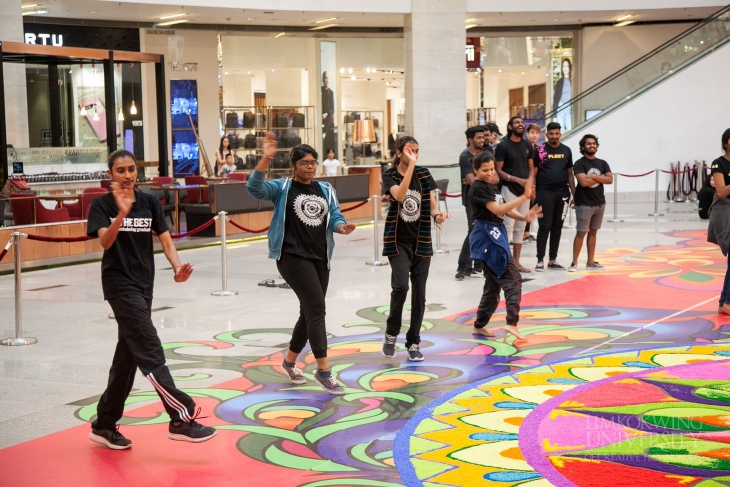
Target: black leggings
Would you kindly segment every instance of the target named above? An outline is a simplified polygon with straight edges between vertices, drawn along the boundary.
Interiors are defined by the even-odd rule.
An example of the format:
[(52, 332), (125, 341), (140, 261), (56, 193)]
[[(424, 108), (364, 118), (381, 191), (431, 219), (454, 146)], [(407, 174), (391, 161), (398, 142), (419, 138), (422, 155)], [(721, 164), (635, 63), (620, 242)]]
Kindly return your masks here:
[(519, 316), (521, 296), (521, 275), (516, 266), (514, 259), (510, 257), (507, 270), (503, 276), (499, 278), (485, 263), (484, 268), (485, 282), (481, 299), (478, 308), (474, 326), (479, 329), (484, 327), (488, 324), (498, 305), (500, 300), (500, 292), (504, 290), (506, 309), (506, 324), (516, 326), (519, 320)]
[(420, 331), (425, 310), (426, 294), (426, 282), (428, 277), (431, 259), (430, 257), (423, 257), (415, 255), (415, 243), (410, 245), (397, 244), (398, 254), (388, 257), (391, 268), (391, 286), (392, 286), (389, 315), (386, 324), (386, 334), (393, 336), (398, 336), (402, 323), (402, 313), (409, 289), (409, 277), (412, 286), (411, 307), (411, 314), (409, 328), (406, 335), (406, 347), (415, 344), (420, 344)]
[(543, 261), (548, 241), (548, 234), (550, 243), (549, 248), (549, 260), (553, 261), (557, 258), (559, 246), (564, 220), (568, 213), (570, 198), (570, 193), (567, 189), (563, 191), (558, 191), (542, 190), (537, 192), (536, 203), (542, 207), (543, 217), (538, 220), (537, 251), (537, 261)]
[(306, 259), (292, 254), (282, 253), (277, 265), (279, 272), (295, 293), (300, 301), (300, 315), (292, 333), (289, 350), (299, 355), (309, 339), (314, 358), (327, 358), (327, 342), (325, 320), (326, 308), (325, 299), (329, 278), (329, 272), (327, 261), (323, 260)]

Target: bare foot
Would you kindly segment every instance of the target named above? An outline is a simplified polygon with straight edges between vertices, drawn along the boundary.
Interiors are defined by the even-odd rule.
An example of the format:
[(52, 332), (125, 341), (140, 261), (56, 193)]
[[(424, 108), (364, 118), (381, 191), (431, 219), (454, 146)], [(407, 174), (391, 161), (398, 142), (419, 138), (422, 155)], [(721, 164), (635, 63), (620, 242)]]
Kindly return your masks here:
[(472, 334), (475, 335), (482, 335), (488, 337), (495, 337), (496, 335), (490, 331), (485, 328), (486, 327), (480, 328), (474, 327), (472, 330)]
[(520, 334), (516, 326), (511, 325), (507, 325), (501, 328), (503, 329), (503, 330), (511, 334), (520, 340), (527, 340), (524, 336)]

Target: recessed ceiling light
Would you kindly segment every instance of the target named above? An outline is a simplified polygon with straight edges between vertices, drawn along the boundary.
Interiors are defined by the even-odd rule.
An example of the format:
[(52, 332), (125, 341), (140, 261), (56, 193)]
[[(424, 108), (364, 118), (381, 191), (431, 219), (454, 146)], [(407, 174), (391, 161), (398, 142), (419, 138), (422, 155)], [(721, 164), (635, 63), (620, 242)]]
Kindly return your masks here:
[(632, 20), (628, 20), (626, 21), (625, 21), (614, 24), (615, 27), (621, 27), (629, 25), (634, 23), (636, 22)]
[(344, 74), (345, 70), (345, 68), (340, 68), (340, 74)]
[(341, 24), (335, 23), (330, 23), (332, 24), (328, 24), (315, 27), (309, 29), (307, 30), (314, 31), (315, 31), (327, 29), (332, 27), (340, 25)]
[(22, 16), (37, 15), (45, 14), (48, 13), (48, 9), (40, 8), (36, 10), (31, 10), (22, 12)]
[(351, 80), (356, 80), (356, 76), (354, 74), (352, 77), (351, 75)]
[(630, 14), (627, 14), (627, 15), (622, 16), (614, 20), (617, 22), (621, 22), (620, 21), (626, 20), (634, 15)]
[(274, 37), (277, 38), (281, 37), (285, 35), (285, 32), (282, 32), (278, 34)]
[(155, 25), (160, 26), (169, 26), (177, 24), (189, 22), (189, 20), (185, 19), (177, 19), (179, 20), (175, 20), (164, 22), (158, 23)]
[(526, 72), (521, 72), (522, 75), (526, 74), (524, 73)]
[(467, 19), (466, 18), (465, 23), (473, 22), (479, 20), (476, 18), (469, 18), (471, 19)]
[(184, 16), (187, 14), (183, 13), (179, 13), (181, 14), (177, 14), (160, 17), (159, 19), (162, 20), (170, 19)]
[(498, 72), (501, 73), (502, 71), (502, 69), (498, 69)]
[(314, 22), (314, 23), (318, 24), (326, 22), (333, 21), (337, 19), (337, 17), (332, 17), (330, 18), (322, 19)]
[(90, 11), (87, 13), (91, 14), (95, 14), (98, 12), (94, 11)]
[(465, 29), (468, 30), (477, 26), (479, 24), (469, 24), (465, 26)]
[(353, 73), (353, 69), (351, 68), (349, 68), (348, 71), (349, 74), (352, 74)]
[(247, 18), (247, 21), (252, 21), (256, 19), (254, 18), (251, 17)]
[(30, 4), (26, 5), (22, 5), (21, 8), (21, 9), (25, 9), (34, 8), (38, 6), (38, 4)]
[(265, 11), (262, 13), (267, 14), (274, 14), (274, 12), (272, 11)]
[(247, 74), (251, 74), (251, 71), (248, 71)]

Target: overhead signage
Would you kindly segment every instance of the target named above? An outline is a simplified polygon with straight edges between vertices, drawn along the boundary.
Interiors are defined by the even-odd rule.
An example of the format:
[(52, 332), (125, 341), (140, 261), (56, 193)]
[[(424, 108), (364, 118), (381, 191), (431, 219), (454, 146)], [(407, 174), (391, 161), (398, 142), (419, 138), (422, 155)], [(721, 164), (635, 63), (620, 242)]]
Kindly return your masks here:
[(481, 58), (480, 51), (481, 39), (478, 37), (466, 38), (465, 57), (466, 55), (466, 69), (475, 69), (481, 67)]
[(54, 46), (59, 47), (63, 46), (63, 35), (59, 34), (39, 33), (25, 33), (24, 36), (25, 43), (28, 44), (50, 45)]

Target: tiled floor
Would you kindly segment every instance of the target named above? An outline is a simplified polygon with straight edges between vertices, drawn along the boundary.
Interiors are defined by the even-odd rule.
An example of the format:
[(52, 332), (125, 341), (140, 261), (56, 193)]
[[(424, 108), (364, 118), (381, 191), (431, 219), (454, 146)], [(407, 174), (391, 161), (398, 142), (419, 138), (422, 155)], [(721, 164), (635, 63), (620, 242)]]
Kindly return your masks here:
[[(116, 339), (116, 322), (108, 317), (111, 310), (101, 297), (99, 262), (23, 273), (23, 334), (39, 338), (36, 345), (21, 347), (0, 347), (0, 448), (6, 448), (83, 424), (81, 406), (93, 403), (104, 389)], [(242, 379), (241, 362), (251, 363), (284, 350), (298, 313), (298, 303), (291, 290), (258, 286), (259, 281), (270, 278), (280, 283), (274, 262), (268, 259), (266, 240), (230, 245), (228, 252), (228, 288), (239, 291), (238, 297), (213, 297), (210, 292), (221, 288), (220, 247), (210, 247), (181, 251), (181, 258), (192, 263), (195, 270), (188, 284), (174, 284), (168, 264), (161, 254), (156, 257), (158, 272), (156, 282), (153, 318), (163, 344), (199, 344), (194, 354), (200, 365), (173, 345), (168, 350), (168, 364), (182, 385), (198, 390)], [(362, 225), (351, 236), (337, 236), (327, 303), (327, 329), (337, 343), (345, 343), (349, 337), (367, 336), (375, 344), (382, 329), (377, 318), (386, 312), (390, 294), (390, 269), (365, 266), (373, 253), (373, 225)], [(625, 223), (605, 223), (598, 237), (598, 251), (618, 259), (625, 250), (670, 245), (679, 241), (671, 232), (706, 229), (707, 223), (698, 219), (691, 203), (661, 204), (666, 217), (652, 218), (646, 216), (654, 207), (648, 204), (625, 204), (619, 214)], [(478, 305), (483, 278), (468, 278), (461, 283), (454, 280), (458, 252), (466, 232), (463, 208), (452, 204), (453, 218), (446, 223), (441, 245), (451, 252), (433, 257), (427, 292), (427, 321), (446, 323)], [(549, 271), (523, 275), (525, 294), (588, 276), (582, 272)], [(0, 276), (0, 337), (13, 335), (13, 276)], [(568, 267), (574, 230), (565, 228), (558, 261)], [(473, 375), (454, 376), (441, 390), (457, 389), (473, 379)], [(523, 245), (523, 264), (534, 268), (535, 243)], [(139, 393), (153, 390), (139, 373), (134, 386)], [(130, 406), (130, 410), (144, 406), (158, 410), (155, 400), (144, 400)], [(82, 434), (71, 438), (85, 448), (95, 448)], [(226, 347), (201, 346), (201, 342), (212, 343), (213, 339), (227, 341)], [(399, 484), (395, 471), (381, 476)], [(377, 352), (377, 345), (363, 346), (363, 353)], [(372, 358), (373, 367), (382, 367), (382, 358)], [(425, 404), (435, 396), (426, 394), (421, 403)], [(224, 334), (240, 331), (251, 334), (249, 339), (238, 333)], [(304, 481), (292, 481), (286, 485), (304, 485)], [(581, 256), (580, 269), (584, 269), (585, 255)], [(600, 292), (593, 303), (601, 305)], [(646, 299), (662, 300), (661, 294)], [(383, 459), (382, 467), (393, 464)], [(202, 452), (206, 445), (195, 445)]]

